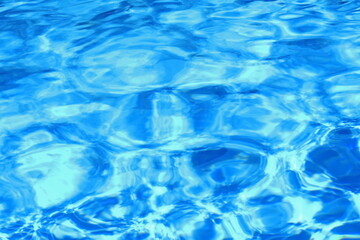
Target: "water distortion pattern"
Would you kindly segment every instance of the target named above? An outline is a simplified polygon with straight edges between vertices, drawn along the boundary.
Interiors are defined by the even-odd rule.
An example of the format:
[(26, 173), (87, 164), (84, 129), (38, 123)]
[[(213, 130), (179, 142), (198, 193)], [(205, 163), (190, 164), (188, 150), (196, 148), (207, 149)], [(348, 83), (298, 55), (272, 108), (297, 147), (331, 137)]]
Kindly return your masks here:
[(111, 1), (1, 0), (0, 8), (0, 239), (45, 240), (49, 239), (112, 240), (152, 239), (169, 240), (319, 240), (360, 239), (360, 154), (359, 150), (360, 122), (360, 2), (356, 0), (124, 0)]

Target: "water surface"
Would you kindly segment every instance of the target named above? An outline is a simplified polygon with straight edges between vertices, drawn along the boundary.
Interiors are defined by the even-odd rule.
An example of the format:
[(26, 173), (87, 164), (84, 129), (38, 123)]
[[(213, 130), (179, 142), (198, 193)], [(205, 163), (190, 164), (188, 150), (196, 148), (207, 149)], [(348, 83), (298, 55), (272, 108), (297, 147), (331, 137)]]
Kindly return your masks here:
[(112, 240), (151, 239), (172, 240), (191, 239), (247, 240), (319, 240), (360, 239), (360, 154), (359, 150), (360, 96), (360, 2), (356, 0), (275, 0), (271, 1), (231, 0), (182, 0), (70, 1), (66, 0), (26, 1), (2, 0), (0, 7), (0, 239), (81, 239)]

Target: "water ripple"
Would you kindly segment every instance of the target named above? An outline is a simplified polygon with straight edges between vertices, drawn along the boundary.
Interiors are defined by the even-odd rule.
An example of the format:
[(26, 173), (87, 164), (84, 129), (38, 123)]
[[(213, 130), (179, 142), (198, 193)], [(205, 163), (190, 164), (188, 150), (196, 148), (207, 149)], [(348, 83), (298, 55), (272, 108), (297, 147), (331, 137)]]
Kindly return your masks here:
[(359, 75), (360, 64), (359, 37), (360, 3), (355, 0), (293, 0), (289, 1), (275, 0), (192, 0), (51, 1), (20, 1), (6, 0), (0, 2), (0, 227), (0, 239), (192, 239), (313, 240), (360, 239), (360, 164), (359, 139), (360, 99)]

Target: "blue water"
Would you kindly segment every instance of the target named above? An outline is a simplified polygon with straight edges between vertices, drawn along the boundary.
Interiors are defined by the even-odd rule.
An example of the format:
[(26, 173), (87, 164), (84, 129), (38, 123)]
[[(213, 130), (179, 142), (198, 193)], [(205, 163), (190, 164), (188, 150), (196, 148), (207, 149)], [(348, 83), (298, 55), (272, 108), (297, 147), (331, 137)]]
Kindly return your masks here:
[(360, 239), (360, 0), (127, 0), (109, 1), (1, 0), (0, 6), (0, 239), (45, 239), (119, 240), (146, 239), (175, 240), (337, 240)]

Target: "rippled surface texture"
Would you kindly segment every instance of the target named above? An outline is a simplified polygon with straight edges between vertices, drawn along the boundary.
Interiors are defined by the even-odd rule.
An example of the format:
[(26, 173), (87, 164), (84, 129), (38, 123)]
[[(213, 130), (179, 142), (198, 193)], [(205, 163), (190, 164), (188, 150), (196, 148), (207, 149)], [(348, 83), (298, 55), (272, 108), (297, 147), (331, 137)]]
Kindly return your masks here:
[(360, 239), (360, 151), (360, 2), (356, 0), (162, 0), (72, 1), (66, 0), (26, 1), (4, 0), (0, 2), (0, 152), (0, 239), (70, 239), (121, 240), (125, 239), (198, 240), (319, 240)]

